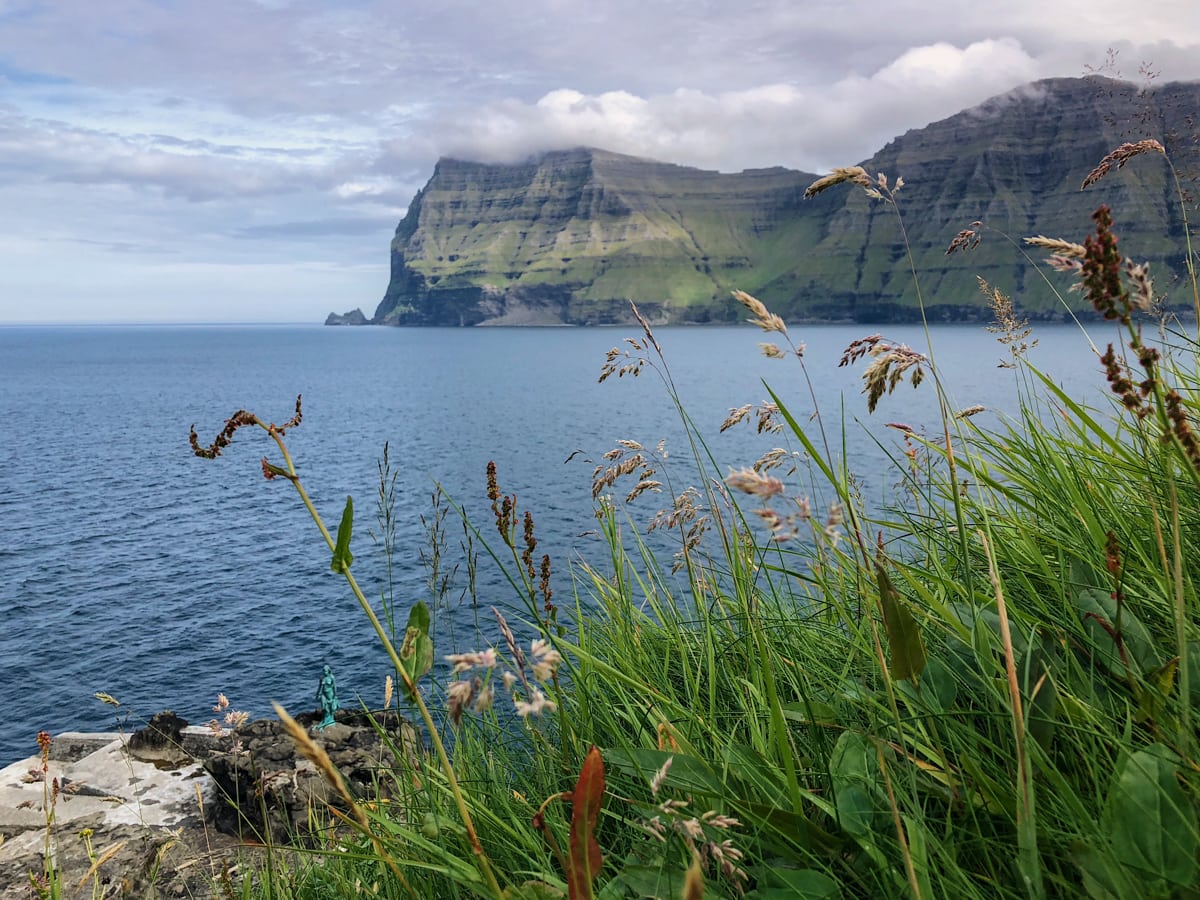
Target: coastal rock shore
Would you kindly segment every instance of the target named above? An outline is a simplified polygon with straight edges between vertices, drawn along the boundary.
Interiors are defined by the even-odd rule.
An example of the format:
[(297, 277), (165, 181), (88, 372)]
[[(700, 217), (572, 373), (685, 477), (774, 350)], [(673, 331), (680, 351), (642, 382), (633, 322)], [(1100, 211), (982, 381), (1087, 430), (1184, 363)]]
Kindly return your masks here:
[[(44, 885), (45, 859), (49, 852), (67, 894), (99, 884), (105, 896), (135, 897), (208, 896), (225, 866), (236, 863), (239, 841), (205, 825), (206, 810), (217, 804), (214, 782), (204, 771), (199, 756), (179, 757), (176, 762), (140, 760), (126, 750), (132, 736), (115, 733), (63, 733), (51, 740), (48, 757), (33, 756), (0, 770), (0, 899), (7, 900), (30, 897), (31, 879)], [(183, 743), (203, 755), (217, 739), (206, 728), (188, 728)]]
[[(310, 762), (299, 755), (279, 722), (272, 720), (249, 721), (235, 730), (215, 733), (206, 727), (190, 727), (171, 713), (161, 713), (136, 733), (62, 733), (50, 739), (43, 755), (32, 756), (0, 769), (0, 900), (29, 898), (32, 884), (43, 884), (50, 858), (66, 897), (78, 890), (100, 897), (217, 897), (222, 885), (239, 886), (267, 841), (278, 846), (305, 842), (311, 814), (339, 801)], [(413, 728), (395, 712), (374, 714), (340, 710), (335, 725), (314, 734), (314, 741), (326, 752), (353, 793), (361, 795), (396, 763), (389, 747), (416, 753), (417, 744)], [(296, 720), (308, 727), (320, 715), (300, 714)], [(236, 798), (258, 797), (256, 804), (236, 804)]]

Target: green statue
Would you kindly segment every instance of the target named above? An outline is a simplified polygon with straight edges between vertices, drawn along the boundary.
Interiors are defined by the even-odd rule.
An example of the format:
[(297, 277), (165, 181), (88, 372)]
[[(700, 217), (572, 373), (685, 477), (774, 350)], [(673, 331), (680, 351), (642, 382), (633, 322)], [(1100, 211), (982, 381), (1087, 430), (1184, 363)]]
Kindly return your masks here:
[(335, 679), (329, 665), (324, 665), (316, 696), (324, 718), (314, 727), (318, 730), (322, 730), (335, 723), (334, 713), (339, 709)]

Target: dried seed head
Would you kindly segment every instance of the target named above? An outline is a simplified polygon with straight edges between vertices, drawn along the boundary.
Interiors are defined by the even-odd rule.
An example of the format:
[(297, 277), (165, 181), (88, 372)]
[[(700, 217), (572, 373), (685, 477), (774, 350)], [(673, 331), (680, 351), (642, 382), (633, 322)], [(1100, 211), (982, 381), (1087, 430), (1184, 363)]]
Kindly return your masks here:
[(223, 429), (207, 448), (200, 446), (194, 423), (189, 429), (189, 443), (195, 455), (202, 458), (213, 459), (220, 455), (221, 451), (231, 443), (233, 436), (239, 428), (249, 425), (262, 424), (254, 415), (243, 409), (236, 412), (231, 418), (227, 420)]
[(882, 340), (882, 334), (875, 333), (862, 338), (853, 340), (844, 351), (838, 366), (843, 367), (850, 365), (869, 353), (874, 346)]
[(1046, 237), (1042, 235), (1037, 235), (1033, 237), (1027, 237), (1022, 240), (1025, 244), (1049, 250), (1056, 256), (1072, 259), (1081, 259), (1088, 253), (1083, 245), (1061, 239)]
[(757, 433), (776, 433), (781, 431), (783, 427), (782, 422), (778, 421), (779, 409), (778, 405), (772, 402), (764, 401), (755, 411), (758, 418)]
[[(987, 327), (988, 332), (998, 334), (998, 341), (1003, 345), (1008, 346), (1014, 360), (1021, 357), (1026, 352), (1037, 344), (1037, 340), (1028, 341), (1032, 331), (1026, 319), (1017, 317), (1011, 298), (998, 289), (990, 285), (984, 278), (976, 276), (980, 290), (988, 300), (994, 319), (994, 324)], [(999, 365), (1006, 368), (1015, 367), (1015, 361), (1002, 361)]]
[(298, 724), (278, 703), (272, 703), (274, 708), (287, 733), (291, 738), (300, 754), (314, 764), (317, 769), (335, 789), (347, 806), (354, 814), (364, 831), (370, 831), (365, 815), (354, 801), (347, 788), (341, 773), (332, 762), (324, 748), (317, 744), (303, 727)]
[(1171, 429), (1162, 435), (1162, 442), (1166, 444), (1176, 441), (1194, 470), (1200, 473), (1200, 441), (1192, 427), (1187, 406), (1178, 392), (1172, 388), (1164, 396), (1164, 404)]
[(949, 255), (959, 250), (966, 252), (975, 249), (981, 241), (978, 229), (982, 226), (980, 221), (975, 221), (958, 233), (947, 248), (944, 254)]
[(443, 658), (452, 665), (452, 674), (458, 674), (474, 668), (490, 669), (496, 666), (498, 662), (497, 654), (494, 648), (490, 647), (483, 651), (474, 651), (463, 653), (446, 655)]
[(456, 680), (447, 685), (446, 694), (447, 711), (452, 724), (456, 726), (460, 723), (463, 714), (474, 698), (476, 690), (482, 683), (478, 677), (469, 680)]
[(756, 325), (766, 332), (773, 332), (786, 334), (786, 325), (780, 317), (768, 311), (764, 304), (759, 300), (746, 292), (735, 289), (732, 293), (734, 298), (746, 308), (751, 314), (749, 322)]
[(747, 404), (737, 408), (731, 408), (729, 414), (720, 427), (720, 431), (723, 432), (743, 421), (749, 413), (752, 408), (753, 404)]
[(661, 788), (672, 765), (674, 760), (674, 756), (669, 756), (657, 772), (655, 773), (650, 782), (650, 787), (652, 795), (656, 796)]
[(519, 717), (526, 718), (531, 715), (540, 716), (544, 712), (554, 712), (557, 708), (555, 703), (547, 699), (543, 692), (537, 688), (533, 688), (529, 695), (529, 700), (514, 700), (514, 707)]
[(773, 496), (784, 493), (784, 484), (778, 479), (763, 475), (750, 468), (744, 468), (733, 472), (726, 476), (725, 482), (730, 489), (767, 499)]
[(648, 322), (642, 315), (633, 301), (630, 301), (632, 312), (635, 318), (643, 328), (645, 335), (651, 346), (661, 355), (662, 351), (660, 346), (654, 336)]
[(1125, 258), (1124, 265), (1125, 276), (1133, 289), (1129, 294), (1130, 302), (1134, 309), (1141, 311), (1149, 311), (1153, 308), (1155, 299), (1154, 294), (1153, 283), (1150, 277), (1148, 263), (1136, 264)]
[[(868, 395), (868, 411), (873, 413), (879, 400), (885, 392), (891, 394), (910, 370), (909, 381), (915, 389), (924, 379), (923, 365), (928, 362), (928, 358), (904, 344), (894, 344), (876, 340), (864, 351), (874, 359), (863, 373), (864, 387), (863, 392)], [(844, 362), (850, 353), (849, 349), (843, 357)]]
[(872, 184), (871, 178), (861, 166), (834, 168), (830, 174), (821, 178), (814, 182), (805, 190), (804, 199), (809, 199), (827, 189), (843, 182), (850, 181), (865, 188), (870, 188)]
[(1105, 368), (1106, 378), (1110, 385), (1110, 389), (1121, 398), (1122, 405), (1141, 419), (1147, 417), (1152, 409), (1145, 403), (1143, 396), (1130, 378), (1128, 368), (1115, 352), (1113, 344), (1110, 343), (1100, 359)]
[(1128, 142), (1123, 144), (1104, 157), (1101, 161), (1085, 178), (1079, 190), (1084, 190), (1107, 175), (1115, 163), (1118, 170), (1133, 157), (1152, 151), (1166, 155), (1163, 147), (1157, 140), (1146, 139), (1136, 142)]
[(773, 359), (779, 359), (786, 358), (789, 354), (786, 353), (775, 344), (771, 343), (760, 343), (759, 347), (765, 357)]

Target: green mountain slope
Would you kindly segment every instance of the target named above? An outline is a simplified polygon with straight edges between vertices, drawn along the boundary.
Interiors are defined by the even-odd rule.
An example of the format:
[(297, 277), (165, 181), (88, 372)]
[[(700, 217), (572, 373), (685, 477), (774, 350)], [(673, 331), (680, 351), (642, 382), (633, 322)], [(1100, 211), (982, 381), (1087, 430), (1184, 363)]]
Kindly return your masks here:
[[(778, 168), (721, 174), (590, 149), (574, 149), (516, 165), (487, 165), (443, 158), (401, 222), (392, 244), (392, 278), (372, 321), (384, 324), (597, 324), (628, 320), (629, 299), (657, 322), (732, 321), (739, 315), (728, 294), (735, 288), (751, 291), (788, 318), (875, 321), (907, 320), (916, 316), (915, 289), (904, 258), (904, 242), (891, 207), (870, 200), (855, 186), (842, 186), (806, 201), (801, 194), (817, 175)], [(1126, 253), (1151, 260), (1161, 290), (1183, 271), (1182, 223), (1165, 162), (1158, 154), (1145, 155), (1081, 194), (1079, 183), (1104, 155), (1125, 140), (1197, 131), (1190, 118), (1200, 107), (1200, 84), (1172, 84), (1144, 94), (1123, 83), (1091, 78), (1041, 81), (899, 138), (863, 164), (868, 171), (906, 179), (899, 196), (927, 307), (934, 319), (967, 319), (986, 315), (975, 281), (978, 274), (1010, 293), (1031, 314), (1057, 315), (1063, 307), (1014, 246), (997, 232), (1019, 237), (1038, 233), (1080, 239), (1088, 231), (1090, 212), (1103, 201), (1113, 206)], [(988, 227), (982, 244), (969, 255), (943, 253), (956, 232), (979, 219)]]

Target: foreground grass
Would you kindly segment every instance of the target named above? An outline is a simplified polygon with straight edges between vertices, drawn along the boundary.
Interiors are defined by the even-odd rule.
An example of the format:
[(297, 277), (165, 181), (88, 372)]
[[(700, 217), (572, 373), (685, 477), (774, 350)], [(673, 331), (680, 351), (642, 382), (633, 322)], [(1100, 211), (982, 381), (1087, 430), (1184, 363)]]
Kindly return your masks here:
[[(499, 897), (1168, 897), (1197, 896), (1200, 790), (1196, 735), (1200, 672), (1196, 558), (1200, 558), (1200, 443), (1195, 434), (1200, 384), (1196, 339), (1167, 331), (1153, 348), (1136, 320), (1153, 293), (1116, 252), (1106, 214), (1085, 246), (1058, 241), (1053, 248), (1115, 330), (1103, 371), (1115, 395), (1111, 410), (1083, 407), (1020, 357), (1018, 322), (1008, 329), (1021, 391), (1020, 414), (997, 432), (953, 413), (933, 359), (874, 336), (847, 348), (846, 364), (862, 363), (871, 410), (902, 380), (924, 380), (941, 398), (943, 434), (931, 440), (903, 430), (894, 461), (903, 486), (890, 508), (868, 509), (830, 447), (816, 397), (783, 398), (756, 412), (779, 424), (782, 450), (722, 479), (682, 407), (698, 478), (694, 487), (671, 486), (652, 450), (624, 441), (595, 472), (598, 521), (608, 556), (574, 568), (570, 603), (549, 591), (549, 561), (535, 558), (533, 524), (489, 470), (488, 489), (496, 521), (472, 532), (507, 575), (524, 622), (496, 616), (491, 646), (456, 655), (442, 705), (431, 709), (422, 689), (434, 661), (424, 605), (416, 606), (400, 648), (373, 621), (394, 662), (401, 697), (424, 723), (433, 751), (411, 771), (380, 773), (395, 800), (351, 804), (321, 850), (244, 890), (272, 896)], [(646, 323), (642, 333), (608, 356), (606, 374), (656, 371), (675, 399), (667, 358)], [(749, 295), (738, 295), (756, 324), (780, 342), (767, 353), (804, 365), (783, 324)], [(350, 507), (336, 538), (321, 526), (334, 561), (373, 618), (350, 573)], [(613, 498), (661, 492), (667, 508), (647, 524)], [(278, 442), (285, 463), (263, 471), (299, 485), (279, 429), (247, 414), (237, 425), (261, 425)], [(838, 170), (848, 180), (895, 206), (895, 187), (856, 170)], [(797, 459), (805, 494), (792, 494), (779, 461)]]

